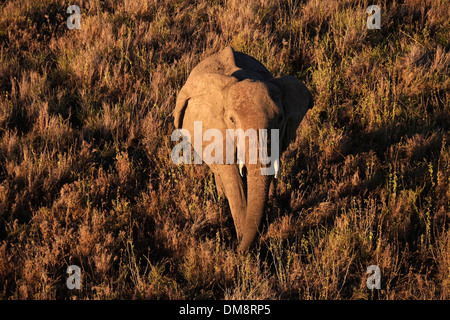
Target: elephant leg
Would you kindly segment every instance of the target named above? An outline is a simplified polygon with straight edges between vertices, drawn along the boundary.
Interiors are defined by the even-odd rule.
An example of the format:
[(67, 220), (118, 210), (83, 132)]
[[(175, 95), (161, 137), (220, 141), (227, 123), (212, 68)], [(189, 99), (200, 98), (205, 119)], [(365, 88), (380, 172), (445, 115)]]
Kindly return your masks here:
[(247, 203), (242, 180), (236, 165), (214, 165), (210, 167), (217, 178), (216, 183), (219, 179), (221, 182), (221, 188), (228, 200), (239, 242), (242, 238), (245, 224), (245, 220)]
[(218, 174), (214, 174), (215, 182), (217, 191), (219, 196), (223, 197), (225, 196), (225, 192), (224, 191), (222, 182), (219, 175)]
[(274, 204), (276, 201), (276, 193), (277, 183), (277, 179), (272, 179), (271, 182), (269, 189), (269, 201), (273, 202)]
[(277, 179), (272, 179), (272, 182), (271, 180), (269, 190), (268, 203), (272, 206), (276, 206), (277, 204)]

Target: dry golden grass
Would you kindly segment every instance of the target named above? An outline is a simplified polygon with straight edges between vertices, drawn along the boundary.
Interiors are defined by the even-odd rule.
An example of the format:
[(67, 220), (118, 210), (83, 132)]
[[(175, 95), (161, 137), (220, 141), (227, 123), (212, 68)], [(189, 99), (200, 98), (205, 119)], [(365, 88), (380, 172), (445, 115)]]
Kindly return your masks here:
[[(450, 75), (450, 4), (448, 0), (380, 1), (382, 30), (366, 30), (368, 1), (269, 0), (253, 1), (170, 0), (160, 1), (77, 1), (82, 11), (81, 30), (67, 29), (66, 1), (11, 0), (0, 5), (0, 299), (354, 299), (450, 299), (450, 110), (449, 103)], [(173, 110), (177, 93), (196, 63), (227, 45), (258, 58), (274, 75), (291, 74), (303, 80), (315, 96), (315, 107), (307, 115), (294, 142), (283, 157), (276, 198), (272, 200), (254, 250), (244, 256), (236, 254), (233, 222), (225, 199), (218, 196), (211, 173), (206, 166), (173, 165), (170, 159)], [(82, 269), (82, 290), (68, 290), (66, 268), (73, 263)], [(367, 266), (378, 265), (382, 272), (382, 290), (367, 290)]]

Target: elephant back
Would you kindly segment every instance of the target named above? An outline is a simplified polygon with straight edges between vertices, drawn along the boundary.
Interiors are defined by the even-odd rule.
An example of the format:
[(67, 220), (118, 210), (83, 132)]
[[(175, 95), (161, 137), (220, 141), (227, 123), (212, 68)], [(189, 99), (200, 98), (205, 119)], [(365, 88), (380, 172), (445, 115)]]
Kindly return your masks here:
[(250, 79), (263, 81), (267, 81), (273, 77), (266, 67), (254, 58), (244, 53), (235, 51), (232, 47), (228, 46), (221, 51), (209, 57), (198, 64), (192, 71), (190, 77), (195, 77), (195, 76), (207, 73), (214, 73), (234, 77), (239, 81), (246, 79)]

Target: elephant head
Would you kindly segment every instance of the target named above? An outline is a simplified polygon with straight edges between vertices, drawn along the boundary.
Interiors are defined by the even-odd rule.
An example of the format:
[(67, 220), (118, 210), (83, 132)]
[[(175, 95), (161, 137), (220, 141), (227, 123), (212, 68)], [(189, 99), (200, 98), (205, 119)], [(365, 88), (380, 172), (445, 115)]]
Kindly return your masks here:
[[(196, 121), (201, 121), (203, 130), (215, 129), (221, 132), (223, 137), (222, 146), (226, 145), (225, 139), (228, 129), (242, 129), (245, 133), (250, 128), (259, 134), (260, 129), (278, 129), (278, 138), (279, 154), (284, 151), (295, 137), (297, 128), (309, 108), (313, 107), (313, 100), (310, 92), (301, 81), (291, 76), (273, 77), (263, 65), (248, 55), (234, 51), (230, 46), (200, 62), (192, 71), (178, 95), (174, 112), (175, 127), (188, 130), (193, 135)], [(245, 143), (245, 161), (227, 162), (223, 153), (223, 160), (209, 165), (215, 177), (218, 192), (225, 195), (229, 203), (239, 241), (239, 251), (248, 250), (256, 235), (263, 215), (271, 181), (274, 175), (263, 175), (261, 169), (268, 166), (259, 160), (255, 163), (250, 161), (250, 138)], [(194, 145), (195, 153), (204, 153), (207, 143), (204, 142)], [(275, 162), (275, 175), (279, 165)], [(258, 148), (262, 147), (257, 139)]]

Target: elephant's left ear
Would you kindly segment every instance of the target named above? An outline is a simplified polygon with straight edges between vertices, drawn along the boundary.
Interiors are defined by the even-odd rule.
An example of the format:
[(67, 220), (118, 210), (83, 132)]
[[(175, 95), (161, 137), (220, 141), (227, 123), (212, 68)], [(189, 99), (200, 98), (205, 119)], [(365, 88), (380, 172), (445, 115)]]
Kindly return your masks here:
[(295, 139), (296, 135), (296, 131), (300, 124), (308, 109), (313, 108), (313, 99), (311, 94), (307, 87), (303, 83), (303, 82), (292, 76), (284, 76), (272, 79), (269, 81), (279, 86), (282, 96), (282, 106), (284, 113), (284, 120), (280, 129), (281, 149), (285, 150), (291, 141)]

